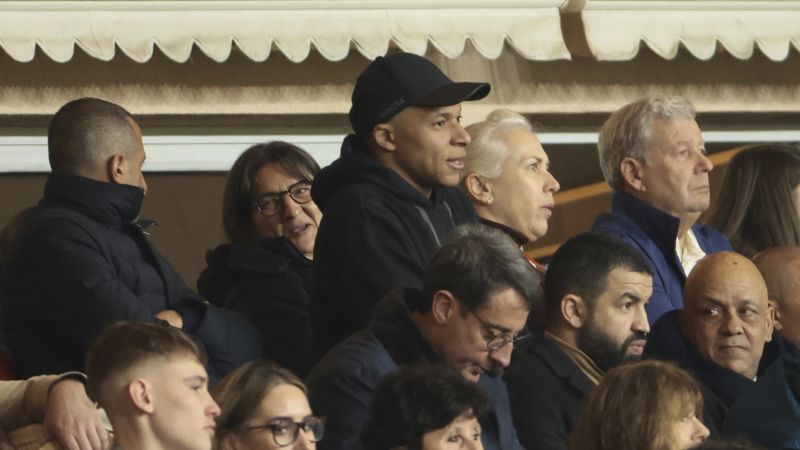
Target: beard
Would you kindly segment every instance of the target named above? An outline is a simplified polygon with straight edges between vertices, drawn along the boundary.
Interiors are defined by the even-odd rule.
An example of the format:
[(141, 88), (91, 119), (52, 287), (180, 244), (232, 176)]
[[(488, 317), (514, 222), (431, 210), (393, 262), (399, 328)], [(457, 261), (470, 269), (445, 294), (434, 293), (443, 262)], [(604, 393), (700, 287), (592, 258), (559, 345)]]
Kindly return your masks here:
[(577, 347), (582, 351), (602, 370), (606, 372), (624, 363), (641, 360), (641, 355), (631, 355), (627, 354), (627, 350), (631, 343), (638, 340), (646, 340), (646, 334), (640, 331), (635, 331), (622, 342), (622, 344), (617, 344), (613, 339), (599, 328), (593, 318), (590, 318), (584, 326), (579, 329), (576, 341)]

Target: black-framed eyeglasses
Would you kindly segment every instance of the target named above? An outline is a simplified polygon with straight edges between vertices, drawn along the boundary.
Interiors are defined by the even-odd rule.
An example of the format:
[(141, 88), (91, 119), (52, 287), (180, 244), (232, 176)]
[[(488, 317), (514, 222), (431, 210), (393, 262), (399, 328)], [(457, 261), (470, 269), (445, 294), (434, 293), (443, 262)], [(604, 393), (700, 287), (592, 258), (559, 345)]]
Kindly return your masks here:
[(312, 433), (306, 435), (310, 442), (318, 442), (323, 438), (325, 426), (325, 417), (310, 416), (299, 422), (295, 422), (286, 418), (282, 418), (276, 419), (264, 425), (247, 427), (248, 430), (261, 429), (266, 429), (270, 430), (275, 444), (281, 447), (293, 444), (297, 439), (301, 429), (306, 433), (310, 431)]
[(482, 326), (489, 334), (483, 335), (487, 345), (487, 350), (491, 352), (496, 351), (508, 344), (518, 345), (530, 337), (530, 334), (525, 330), (522, 331), (515, 336), (513, 336), (505, 332), (498, 330), (497, 327), (489, 323), (482, 318), (473, 310), (465, 306), (466, 309), (480, 322)]
[(311, 182), (307, 180), (301, 180), (289, 186), (288, 190), (279, 192), (262, 194), (253, 205), (263, 216), (271, 216), (280, 212), (283, 208), (284, 204), (283, 200), (284, 196), (288, 194), (297, 204), (304, 204), (311, 201)]

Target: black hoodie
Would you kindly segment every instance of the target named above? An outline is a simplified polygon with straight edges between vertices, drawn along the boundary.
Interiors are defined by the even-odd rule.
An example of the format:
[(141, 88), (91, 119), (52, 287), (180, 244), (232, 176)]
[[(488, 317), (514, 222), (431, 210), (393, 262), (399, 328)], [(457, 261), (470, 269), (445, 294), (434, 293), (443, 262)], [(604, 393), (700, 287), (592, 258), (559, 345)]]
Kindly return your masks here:
[(312, 197), (324, 213), (317, 236), (314, 250), (312, 312), (314, 323), (315, 347), (319, 356), (354, 332), (367, 326), (375, 305), (392, 289), (400, 287), (420, 287), (424, 267), (452, 229), (457, 225), (477, 221), (477, 217), (471, 204), (464, 194), (456, 188), (434, 188), (429, 200), (394, 171), (372, 159), (354, 134), (344, 139), (341, 158), (319, 173), (313, 182)]

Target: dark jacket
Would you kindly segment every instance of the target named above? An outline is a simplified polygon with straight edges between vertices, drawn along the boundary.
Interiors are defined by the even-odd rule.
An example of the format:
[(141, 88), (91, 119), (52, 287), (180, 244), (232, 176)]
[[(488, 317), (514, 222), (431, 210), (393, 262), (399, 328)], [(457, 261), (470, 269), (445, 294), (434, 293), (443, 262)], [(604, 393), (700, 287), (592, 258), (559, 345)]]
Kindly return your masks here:
[(563, 450), (567, 448), (567, 438), (579, 416), (583, 399), (594, 388), (593, 384), (559, 346), (546, 336), (542, 335), (514, 350), (511, 365), (504, 377), (508, 387), (514, 421), (520, 441), (525, 448), (539, 450)]
[(646, 348), (646, 357), (674, 361), (695, 375), (702, 387), (704, 403), (704, 421), (713, 435), (720, 435), (728, 437), (745, 436), (755, 443), (771, 449), (800, 449), (800, 417), (797, 412), (797, 392), (792, 392), (787, 382), (787, 373), (784, 366), (785, 351), (783, 340), (776, 332), (771, 342), (766, 344), (759, 366), (755, 382), (725, 367), (719, 365), (700, 354), (691, 343), (680, 331), (678, 324), (678, 311), (672, 311), (662, 316), (652, 329)]
[[(325, 437), (318, 445), (321, 450), (346, 449), (361, 449), (360, 434), (362, 426), (369, 416), (374, 390), (382, 377), (397, 370), (398, 366), (425, 361), (440, 361), (438, 357), (424, 338), (410, 316), (407, 302), (420, 294), (416, 289), (400, 289), (393, 292), (376, 307), (375, 315), (369, 327), (353, 335), (332, 349), (312, 371), (307, 380), (311, 405), (315, 414), (327, 417)], [(488, 450), (505, 449), (521, 449), (513, 424), (506, 385), (501, 379), (481, 376), (479, 383), (488, 393), (493, 405), (493, 413), (481, 422), (483, 447)]]
[(197, 282), (199, 292), (213, 304), (241, 312), (256, 325), (264, 341), (262, 356), (278, 363), (304, 378), (316, 361), (313, 354), (310, 304), (311, 270), (312, 262), (298, 251), (287, 238), (281, 237), (251, 242), (245, 242), (221, 245), (206, 254), (208, 266), (202, 273)]
[(163, 257), (149, 244), (144, 233), (133, 221), (139, 211), (144, 193), (139, 187), (101, 182), (72, 175), (52, 173), (47, 181), (44, 198), (37, 207), (27, 212), (16, 233), (5, 269), (4, 327), (14, 359), (15, 374), (19, 377), (82, 370), (86, 349), (93, 339), (107, 324), (122, 320), (157, 322), (153, 314), (166, 309), (176, 309), (183, 317), (185, 331), (196, 336), (209, 354), (209, 371), (212, 379), (257, 356), (260, 345), (258, 333), (241, 315), (206, 304), (191, 290)]
[(352, 135), (345, 139), (340, 158), (320, 172), (313, 182), (312, 197), (324, 213), (316, 239), (314, 254), (312, 312), (314, 320), (315, 345), (320, 354), (368, 324), (375, 305), (391, 290), (398, 287), (420, 287), (423, 270), (433, 254), (456, 225), (477, 220), (473, 207), (464, 194), (456, 188), (434, 188), (429, 200), (391, 169), (378, 163), (368, 156), (365, 149), (350, 148), (358, 140)]
[[(636, 198), (620, 190), (614, 190), (611, 213), (600, 214), (593, 225), (591, 231), (609, 234), (619, 237), (643, 253), (648, 259), (653, 270), (653, 293), (646, 309), (651, 326), (663, 313), (683, 307), (683, 288), (686, 278), (683, 268), (675, 251), (676, 242), (679, 225), (679, 219)], [(733, 251), (729, 242), (725, 236), (707, 225), (695, 224), (691, 229), (701, 248), (706, 254), (724, 251)]]

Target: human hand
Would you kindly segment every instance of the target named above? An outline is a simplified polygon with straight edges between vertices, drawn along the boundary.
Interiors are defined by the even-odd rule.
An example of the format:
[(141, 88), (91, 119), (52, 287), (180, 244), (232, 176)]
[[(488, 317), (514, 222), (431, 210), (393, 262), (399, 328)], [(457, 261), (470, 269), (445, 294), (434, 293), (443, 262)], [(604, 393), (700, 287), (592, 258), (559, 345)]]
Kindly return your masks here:
[(95, 405), (88, 397), (83, 382), (71, 379), (66, 379), (58, 382), (52, 387), (49, 394), (46, 413), (44, 419), (44, 426), (47, 433), (58, 440), (66, 450), (104, 450), (109, 449), (110, 445), (109, 437)]
[(159, 312), (154, 315), (159, 319), (167, 321), (170, 325), (177, 328), (182, 329), (183, 323), (183, 319), (180, 314), (175, 311), (176, 310), (167, 309)]

